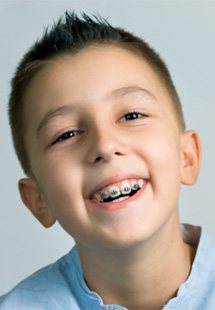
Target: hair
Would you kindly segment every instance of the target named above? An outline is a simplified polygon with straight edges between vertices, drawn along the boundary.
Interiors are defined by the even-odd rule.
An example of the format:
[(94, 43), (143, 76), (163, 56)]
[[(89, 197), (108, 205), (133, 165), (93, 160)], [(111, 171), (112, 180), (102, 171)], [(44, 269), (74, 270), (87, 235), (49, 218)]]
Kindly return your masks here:
[(32, 79), (47, 62), (49, 60), (65, 54), (75, 54), (91, 45), (114, 45), (123, 48), (141, 56), (151, 67), (155, 71), (166, 88), (172, 100), (178, 121), (181, 129), (185, 130), (185, 124), (180, 100), (166, 65), (159, 55), (143, 40), (129, 32), (125, 31), (124, 29), (111, 26), (107, 20), (99, 16), (88, 17), (84, 12), (80, 18), (73, 12), (65, 12), (65, 15), (54, 24), (51, 29), (46, 28), (42, 37), (37, 41), (33, 45), (22, 58), (17, 68), (11, 83), (11, 92), (9, 100), (9, 105), (8, 112), (14, 146), (17, 156), (26, 175), (31, 175), (31, 170), (30, 163), (25, 143), (24, 105), (24, 99), (25, 91)]

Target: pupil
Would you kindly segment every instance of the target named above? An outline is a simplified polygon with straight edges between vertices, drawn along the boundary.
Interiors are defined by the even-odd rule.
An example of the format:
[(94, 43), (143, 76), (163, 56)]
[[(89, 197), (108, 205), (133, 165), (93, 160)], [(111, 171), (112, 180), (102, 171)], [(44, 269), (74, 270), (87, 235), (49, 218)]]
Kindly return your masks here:
[(131, 114), (127, 114), (127, 120), (130, 120), (138, 118), (137, 117), (137, 113), (129, 113)]
[(73, 136), (73, 133), (71, 132), (66, 132), (63, 136), (63, 137), (61, 138), (66, 139), (70, 137)]

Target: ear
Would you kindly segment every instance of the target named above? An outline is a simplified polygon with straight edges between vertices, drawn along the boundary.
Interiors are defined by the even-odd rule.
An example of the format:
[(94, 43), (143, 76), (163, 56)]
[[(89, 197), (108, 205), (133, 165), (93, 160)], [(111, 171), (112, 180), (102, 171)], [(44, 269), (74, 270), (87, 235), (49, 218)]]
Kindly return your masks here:
[(181, 182), (186, 185), (189, 185), (194, 184), (198, 177), (201, 161), (201, 146), (199, 137), (197, 133), (193, 130), (190, 130), (183, 133), (182, 132), (181, 141), (181, 155), (182, 159), (181, 166)]
[(23, 202), (26, 206), (32, 213), (41, 223), (46, 228), (50, 227), (54, 224), (56, 220), (51, 211), (47, 206), (42, 194), (39, 189), (37, 184), (35, 180), (30, 178), (24, 178), (26, 179), (21, 179), (19, 182), (19, 191)]

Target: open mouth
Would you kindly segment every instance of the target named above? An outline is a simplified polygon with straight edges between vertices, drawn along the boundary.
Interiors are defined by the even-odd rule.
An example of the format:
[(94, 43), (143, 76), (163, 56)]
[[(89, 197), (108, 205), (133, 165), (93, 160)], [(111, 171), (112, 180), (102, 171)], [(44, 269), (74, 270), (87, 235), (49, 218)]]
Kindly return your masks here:
[(141, 179), (130, 179), (132, 180), (128, 180), (121, 182), (105, 187), (97, 192), (93, 195), (92, 200), (96, 202), (108, 203), (113, 202), (119, 202), (127, 199), (135, 195), (145, 184), (145, 180)]
[(107, 202), (117, 202), (122, 201), (129, 198), (130, 197), (131, 197), (138, 192), (140, 188), (136, 190), (131, 190), (131, 191), (128, 196), (128, 194), (121, 194), (116, 198), (109, 197), (104, 199), (102, 202), (104, 203)]

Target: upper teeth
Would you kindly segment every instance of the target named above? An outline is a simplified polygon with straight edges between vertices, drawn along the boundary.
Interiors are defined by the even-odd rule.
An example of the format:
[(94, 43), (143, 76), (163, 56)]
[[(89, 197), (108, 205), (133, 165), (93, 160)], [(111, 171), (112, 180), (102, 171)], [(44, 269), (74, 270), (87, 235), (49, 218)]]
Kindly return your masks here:
[(119, 196), (120, 194), (120, 190), (117, 186), (113, 185), (109, 187), (108, 192), (109, 196), (113, 198)]
[[(130, 184), (128, 183), (126, 183), (122, 185), (121, 188), (121, 193), (124, 194), (129, 194), (131, 192), (131, 188), (132, 189)], [(138, 187), (138, 184), (137, 185)]]
[(138, 190), (136, 189), (141, 188), (144, 186), (145, 182), (143, 179), (138, 179), (140, 180), (131, 179), (133, 180), (129, 180), (118, 183), (104, 188), (100, 191), (93, 195), (93, 198), (97, 201), (103, 201), (109, 197), (110, 197), (114, 198), (119, 196), (122, 194), (128, 194), (132, 191), (130, 190)]

